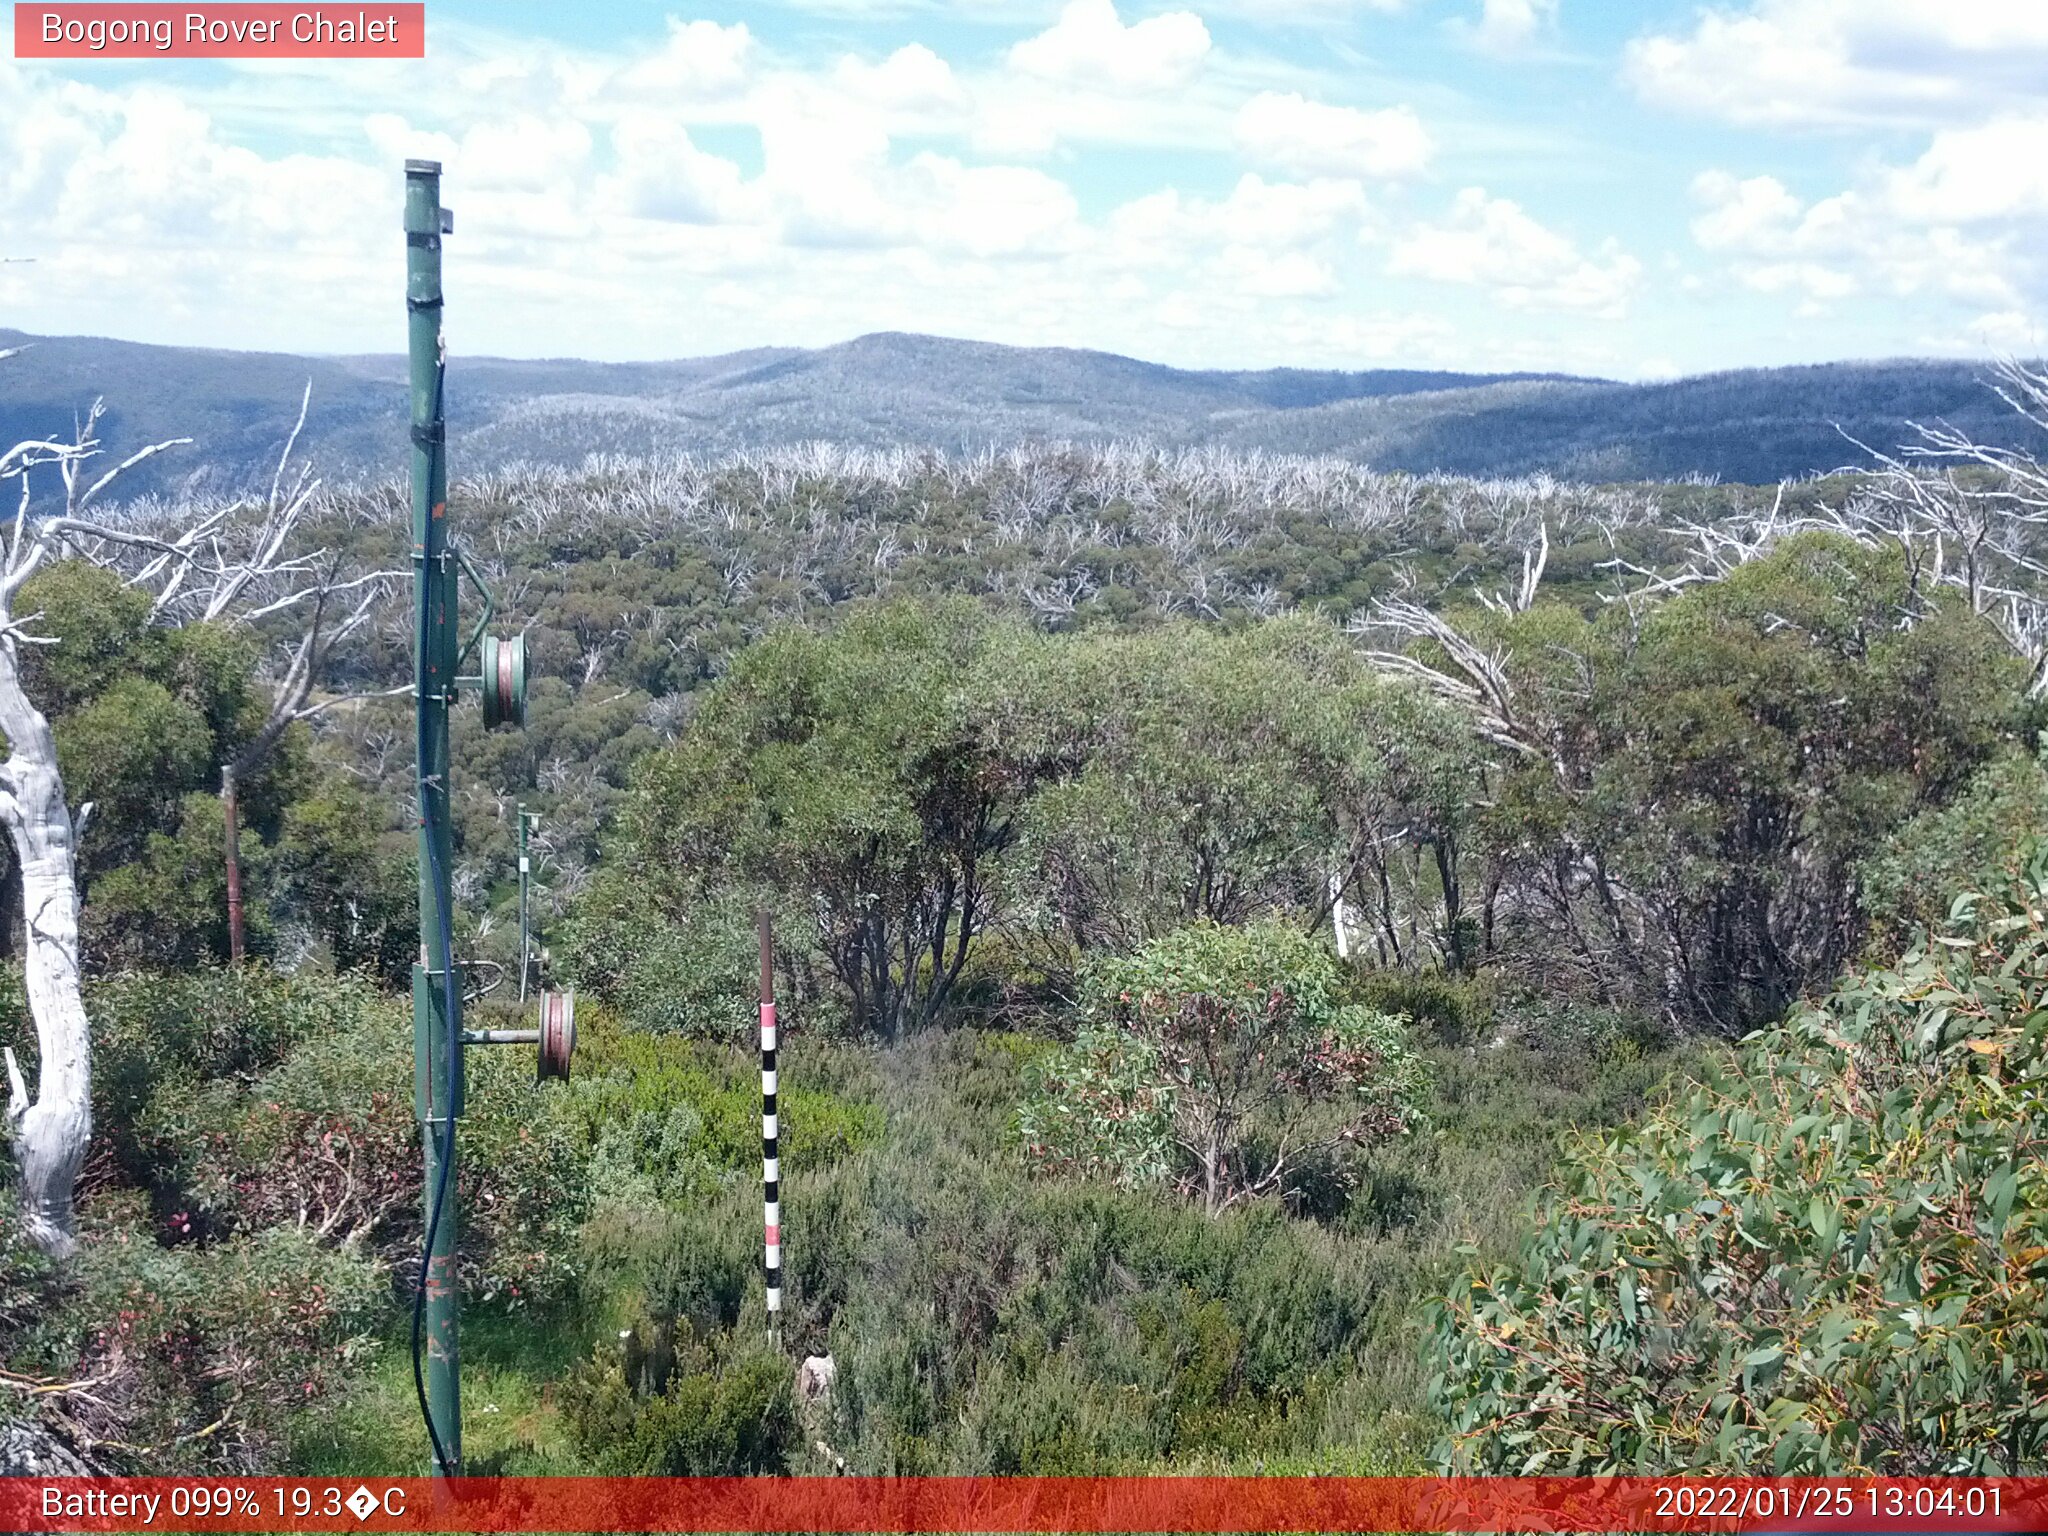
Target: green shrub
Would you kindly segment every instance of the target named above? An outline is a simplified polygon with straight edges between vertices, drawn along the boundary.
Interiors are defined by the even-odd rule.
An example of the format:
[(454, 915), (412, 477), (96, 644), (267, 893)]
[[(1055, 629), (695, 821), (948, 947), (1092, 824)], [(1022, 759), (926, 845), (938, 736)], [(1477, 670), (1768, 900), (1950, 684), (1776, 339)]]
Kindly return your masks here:
[(1265, 920), (1239, 928), (1199, 923), (1155, 941), (1134, 957), (1099, 962), (1084, 976), (1084, 1025), (1073, 1044), (1038, 1064), (1019, 1121), (1028, 1154), (1042, 1168), (1099, 1176), (1133, 1187), (1171, 1181), (1214, 1213), (1245, 1199), (1293, 1194), (1304, 1169), (1331, 1155), (1397, 1136), (1414, 1122), (1426, 1075), (1396, 1018), (1341, 999), (1342, 972), (1319, 940), (1284, 922)]
[(1056, 932), (1027, 935), (989, 931), (974, 939), (954, 989), (950, 1005), (957, 1021), (987, 1030), (1043, 1025), (1071, 1000), (1079, 960), (1072, 943)]
[(754, 1027), (758, 994), (758, 943), (753, 912), (737, 896), (695, 903), (682, 918), (663, 908), (649, 882), (628, 873), (606, 871), (574, 908), (558, 943), (566, 975), (613, 1006), (635, 1028), (650, 1033), (675, 1033), (718, 1043), (744, 1042)]
[(336, 972), (366, 971), (393, 988), (406, 989), (417, 952), (417, 855), (406, 836), (389, 827), (390, 807), (337, 774), (286, 806), (279, 840), (272, 854), (271, 901), (279, 916), (289, 916), (322, 943), (328, 965)]
[[(11, 1220), (0, 1231), (0, 1337), (8, 1358), (44, 1324), (55, 1310), (63, 1289), (64, 1275), (58, 1263), (26, 1241), (20, 1222)], [(15, 1172), (12, 1159), (0, 1154), (0, 1176), (5, 1176), (5, 1187), (11, 1197)]]
[(583, 1251), (592, 1288), (621, 1306), (625, 1317), (640, 1316), (663, 1328), (685, 1322), (707, 1339), (738, 1324), (747, 1295), (762, 1270), (760, 1193), (735, 1191), (685, 1211), (607, 1206), (597, 1210), (583, 1232)]
[[(629, 1204), (672, 1203), (700, 1199), (741, 1175), (760, 1175), (761, 1103), (757, 1054), (716, 1050), (681, 1037), (623, 1030), (600, 1018), (579, 1042), (577, 1073), (555, 1111), (573, 1138), (589, 1149), (593, 1198)], [(810, 1085), (815, 1074), (792, 1069), (778, 1098), (782, 1155), (794, 1166), (817, 1169), (874, 1142), (881, 1130), (878, 1108)]]
[(865, 1472), (1087, 1474), (1249, 1454), (1300, 1434), (1290, 1417), (1307, 1412), (1357, 1361), (1377, 1287), (1351, 1254), (1322, 1230), (1262, 1205), (1213, 1218), (1157, 1196), (1059, 1184), (1024, 1188), (954, 1167), (931, 1175), (908, 1170), (877, 1189), (831, 1329), (831, 1352), (839, 1363), (833, 1443)]
[[(285, 1227), (378, 1254), (393, 1266), (413, 1263), (422, 1223), (420, 1134), (412, 1100), (412, 1037), (406, 1010), (394, 1000), (366, 1009), (344, 1026), (309, 1034), (276, 1064), (257, 1074), (162, 1082), (141, 1117), (138, 1136), (157, 1152), (164, 1197), (190, 1225), (171, 1236), (210, 1237)], [(458, 1169), (463, 1280), (470, 1299), (532, 1305), (558, 1294), (573, 1276), (575, 1234), (584, 1210), (583, 1165), (573, 1138), (548, 1108), (548, 1089), (537, 1087), (525, 1052), (482, 1048), (468, 1053)], [(322, 977), (314, 985), (351, 991), (362, 984)]]
[(1499, 1009), (1498, 1021), (1509, 1039), (1533, 1051), (1571, 1056), (1580, 1060), (1636, 1060), (1668, 1043), (1670, 1032), (1664, 1022), (1638, 1010), (1608, 1006), (1591, 1000), (1528, 995), (1514, 999)]
[[(246, 1077), (274, 1067), (299, 1041), (357, 1029), (380, 1003), (375, 989), (349, 978), (283, 975), (255, 963), (233, 970), (208, 966), (182, 973), (131, 972), (87, 981), (83, 995), (94, 1032), (93, 1110), (95, 1127), (94, 1166), (144, 1190), (161, 1183), (167, 1150), (151, 1140), (145, 1121), (160, 1091), (186, 1095), (208, 1080)], [(17, 964), (0, 971), (0, 1028), (23, 1055), (24, 1070), (34, 1071), (33, 1027), (28, 1018)]]
[(562, 1406), (579, 1449), (598, 1471), (612, 1475), (733, 1476), (784, 1472), (801, 1444), (789, 1361), (762, 1340), (743, 1342), (732, 1336), (706, 1338), (684, 1323), (654, 1345), (664, 1355), (658, 1374), (629, 1383), (626, 1359), (618, 1346), (607, 1347), (563, 1385)]
[(1445, 1045), (1465, 1045), (1481, 1039), (1491, 1030), (1494, 1004), (1491, 985), (1483, 979), (1452, 975), (1436, 971), (1379, 970), (1365, 973), (1352, 987), (1357, 1000), (1374, 1010), (1404, 1018), (1419, 1035)]
[(2039, 1156), (2048, 1136), (2048, 861), (2037, 857), (2009, 899), (1959, 900), (1950, 931), (1748, 1042), (1733, 1067), (1624, 1132), (1582, 1140), (1570, 1182), (1550, 1199), (1522, 1260), (1466, 1275), (1437, 1311), (1435, 1398), (1450, 1424), (1438, 1457), (1447, 1470), (1525, 1473), (1773, 1469), (1785, 1473), (2013, 1473), (2038, 1467), (2048, 1449), (2048, 1179)]
[(148, 1472), (275, 1470), (296, 1426), (347, 1389), (373, 1346), (373, 1329), (389, 1302), (389, 1277), (383, 1266), (361, 1255), (320, 1245), (294, 1230), (278, 1228), (205, 1248), (162, 1249), (144, 1233), (100, 1233), (83, 1251), (56, 1316), (41, 1324), (40, 1364), (54, 1375), (94, 1382), (90, 1395), (67, 1406), (95, 1439), (110, 1442)]
[(1953, 802), (1908, 820), (1858, 869), (1873, 945), (1881, 958), (1897, 956), (1920, 932), (1940, 926), (1957, 894), (2010, 880), (2024, 867), (2026, 841), (2048, 832), (2048, 768), (2037, 755), (2012, 754), (1979, 771)]

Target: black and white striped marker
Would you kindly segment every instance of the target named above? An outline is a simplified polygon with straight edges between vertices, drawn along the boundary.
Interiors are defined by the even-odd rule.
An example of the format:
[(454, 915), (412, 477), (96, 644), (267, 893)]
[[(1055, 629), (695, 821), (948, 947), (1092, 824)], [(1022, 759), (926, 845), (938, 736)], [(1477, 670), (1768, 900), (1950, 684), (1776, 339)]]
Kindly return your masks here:
[(765, 1247), (765, 1280), (767, 1320), (771, 1338), (778, 1338), (781, 1301), (781, 1253), (777, 1095), (777, 1019), (773, 997), (772, 940), (769, 915), (764, 911), (759, 916), (761, 978), (760, 1009)]

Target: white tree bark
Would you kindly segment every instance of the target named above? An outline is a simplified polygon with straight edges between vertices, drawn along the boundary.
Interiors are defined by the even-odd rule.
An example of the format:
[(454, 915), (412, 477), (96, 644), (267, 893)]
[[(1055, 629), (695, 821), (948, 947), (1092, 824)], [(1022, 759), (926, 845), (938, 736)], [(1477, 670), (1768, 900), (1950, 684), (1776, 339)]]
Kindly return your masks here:
[(51, 727), (20, 686), (17, 640), (11, 632), (0, 637), (0, 726), (11, 752), (0, 768), (0, 815), (13, 842), (23, 884), (25, 989), (38, 1043), (38, 1084), (33, 1102), (11, 1048), (6, 1053), (10, 1090), (8, 1117), (20, 1173), (24, 1232), (38, 1248), (65, 1257), (76, 1248), (73, 1192), (91, 1135), (90, 1029), (81, 997), (74, 825), (65, 798)]
[(32, 642), (16, 622), (13, 600), (49, 551), (42, 535), (28, 527), (29, 471), (46, 463), (59, 465), (69, 490), (88, 451), (88, 428), (71, 444), (31, 440), (0, 453), (0, 480), (18, 476), (22, 489), (0, 579), (0, 727), (9, 755), (0, 765), (0, 816), (12, 840), (23, 880), (25, 990), (38, 1041), (38, 1088), (33, 1100), (12, 1047), (3, 1052), (9, 1084), (7, 1123), (19, 1172), (24, 1232), (41, 1250), (66, 1257), (76, 1248), (73, 1194), (91, 1134), (90, 1033), (80, 989), (75, 841), (78, 828), (68, 811), (50, 723), (25, 695), (19, 676), (20, 645)]

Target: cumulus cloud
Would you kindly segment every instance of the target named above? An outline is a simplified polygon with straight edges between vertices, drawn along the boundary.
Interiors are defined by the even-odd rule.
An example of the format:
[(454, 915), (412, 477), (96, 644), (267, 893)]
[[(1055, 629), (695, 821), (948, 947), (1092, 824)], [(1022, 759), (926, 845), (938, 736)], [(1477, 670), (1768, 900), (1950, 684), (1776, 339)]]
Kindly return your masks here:
[(1874, 173), (1864, 185), (1807, 203), (1773, 177), (1738, 178), (1720, 169), (1703, 173), (1693, 182), (1692, 195), (1701, 209), (1691, 228), (1700, 248), (1725, 258), (1736, 280), (1761, 293), (1799, 293), (1811, 304), (1823, 305), (1864, 293), (1879, 292), (1905, 298), (1927, 295), (2010, 310), (2024, 306), (2011, 231), (1964, 229), (1972, 214), (1994, 207), (2006, 212), (2025, 188), (1989, 193), (1973, 203), (1960, 185), (1949, 200), (1941, 197), (1942, 177), (1954, 158), (1937, 139), (1937, 147), (1909, 168)]
[(1482, 187), (1460, 191), (1445, 221), (1417, 226), (1395, 242), (1387, 264), (1390, 274), (1488, 288), (1508, 307), (1581, 310), (1609, 318), (1620, 317), (1642, 275), (1641, 263), (1610, 240), (1595, 257), (1584, 255), (1570, 238), (1541, 224), (1512, 200), (1490, 196)]
[[(390, 313), (364, 301), (393, 283), (396, 160), (421, 153), (446, 161), (459, 232), (449, 249), (453, 344), (464, 351), (684, 355), (770, 342), (814, 343), (886, 326), (1125, 350), (1182, 362), (1521, 364), (1601, 370), (1601, 332), (1578, 317), (1618, 312), (1634, 276), (1618, 248), (1572, 244), (1519, 205), (1481, 195), (1393, 238), (1403, 194), (1384, 185), (1428, 168), (1431, 139), (1412, 109), (1335, 105), (1276, 58), (1222, 57), (1187, 0), (1082, 0), (977, 65), (898, 36), (864, 53), (754, 35), (745, 26), (681, 21), (653, 27), (650, 50), (540, 49), (481, 27), (445, 27), (429, 94), (414, 66), (244, 70), (222, 94), (177, 77), (0, 65), (0, 229), (36, 264), (0, 268), (0, 294), (12, 324), (214, 344), (360, 351), (400, 344)], [(1108, 157), (1132, 145), (1163, 151), (1153, 189), (1103, 213), (1078, 194)], [(1901, 161), (1898, 194), (1995, 206), (1995, 188), (1970, 192), (1961, 163)], [(1198, 195), (1163, 157), (1237, 151), (1236, 182)], [(1294, 21), (1320, 10), (1383, 25), (1375, 0), (1275, 0)], [(1787, 189), (1776, 227), (1798, 229), (1814, 211)], [(1386, 291), (1387, 267), (1441, 287)], [(1803, 299), (1819, 280), (1759, 274)], [(1834, 259), (1818, 246), (1782, 259), (1827, 268)], [(1761, 265), (1732, 233), (1723, 259)], [(1978, 306), (1988, 316), (2026, 311), (2017, 299)], [(1435, 26), (1423, 0), (1409, 0), (1413, 26)], [(1929, 241), (1927, 262), (1958, 259)], [(1504, 306), (1539, 318), (1503, 324)]]
[(905, 182), (922, 245), (932, 249), (962, 251), (980, 257), (1031, 255), (1042, 259), (1055, 257), (1072, 248), (1079, 237), (1079, 206), (1066, 183), (1033, 168), (1001, 166), (968, 166), (955, 159), (925, 152), (910, 161)]
[(1758, 126), (1820, 126), (1954, 122), (2039, 97), (2039, 83), (2048, 69), (2048, 7), (2031, 0), (1752, 0), (1746, 7), (1706, 9), (1689, 31), (1649, 33), (1628, 44), (1623, 74), (1647, 102)]
[(1269, 25), (1322, 25), (1358, 20), (1361, 16), (1388, 17), (1416, 9), (1422, 0), (1206, 0), (1204, 10), (1212, 15), (1242, 16)]
[(1693, 198), (1706, 209), (1692, 221), (1692, 232), (1699, 245), (1709, 251), (1756, 250), (1779, 238), (1793, 226), (1802, 210), (1799, 200), (1776, 178), (1763, 174), (1743, 181), (1726, 172), (1715, 170), (1703, 173), (1693, 181)]
[(1979, 126), (1939, 131), (1918, 161), (1885, 177), (1885, 200), (1901, 216), (1922, 222), (1963, 223), (2048, 215), (2048, 111), (2004, 116)]
[(1115, 211), (1109, 225), (1116, 236), (1149, 248), (1209, 248), (1227, 246), (1297, 249), (1331, 237), (1362, 220), (1370, 207), (1363, 188), (1355, 181), (1324, 180), (1304, 184), (1267, 181), (1255, 173), (1246, 173), (1224, 199), (1210, 200), (1190, 196), (1171, 188), (1133, 200)]
[(1965, 336), (1972, 346), (2010, 356), (2039, 356), (2048, 340), (2048, 330), (2039, 318), (2019, 310), (2001, 310), (1980, 316), (1965, 327)]
[(835, 72), (835, 81), (853, 96), (880, 106), (914, 112), (956, 108), (964, 102), (964, 94), (948, 62), (922, 44), (908, 44), (874, 65), (850, 57), (842, 60)]
[(1301, 251), (1275, 251), (1260, 246), (1227, 246), (1213, 265), (1218, 280), (1239, 293), (1265, 298), (1300, 298), (1332, 296), (1340, 289), (1336, 275), (1329, 262)]
[(1129, 90), (1161, 90), (1191, 80), (1212, 47), (1210, 34), (1199, 16), (1189, 11), (1168, 12), (1126, 25), (1112, 0), (1070, 0), (1052, 27), (1015, 45), (1007, 55), (1012, 66), (1023, 73), (1045, 79)]
[(1455, 24), (1459, 33), (1473, 46), (1484, 52), (1504, 56), (1524, 53), (1543, 39), (1555, 28), (1560, 0), (1482, 0), (1478, 17), (1470, 23), (1459, 19)]
[(600, 196), (635, 217), (688, 224), (714, 224), (748, 217), (754, 213), (739, 165), (698, 148), (684, 126), (663, 114), (636, 112), (621, 118), (611, 129), (618, 169), (600, 188)]
[(1372, 111), (1312, 101), (1298, 94), (1268, 91), (1252, 97), (1238, 112), (1235, 128), (1240, 151), (1250, 160), (1299, 176), (1398, 178), (1418, 173), (1428, 164), (1433, 145), (1418, 116), (1406, 105)]
[(671, 17), (663, 44), (643, 54), (616, 76), (615, 89), (655, 97), (668, 106), (728, 95), (744, 86), (750, 77), (757, 51), (753, 36), (744, 22), (728, 26), (705, 20), (681, 21)]
[(572, 118), (521, 114), (482, 121), (462, 136), (451, 160), (459, 161), (466, 182), (483, 190), (545, 191), (581, 171), (590, 154), (593, 138), (583, 123)]

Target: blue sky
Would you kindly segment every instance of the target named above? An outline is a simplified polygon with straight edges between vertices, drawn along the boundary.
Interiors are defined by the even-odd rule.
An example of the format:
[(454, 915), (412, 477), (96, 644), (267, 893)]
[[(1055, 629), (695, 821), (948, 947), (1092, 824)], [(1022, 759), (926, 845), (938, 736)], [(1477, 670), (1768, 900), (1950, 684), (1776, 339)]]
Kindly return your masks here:
[(386, 351), (400, 346), (399, 161), (412, 154), (443, 158), (458, 230), (448, 249), (451, 347), (510, 356), (672, 357), (909, 329), (1013, 343), (1099, 347), (1184, 366), (1542, 368), (1634, 378), (1846, 357), (2039, 353), (2048, 327), (2048, 4), (2040, 0), (1065, 0), (711, 0), (692, 6), (431, 0), (425, 62), (18, 61), (0, 57), (0, 254), (35, 259), (0, 266), (0, 323), (41, 331), (280, 350)]

